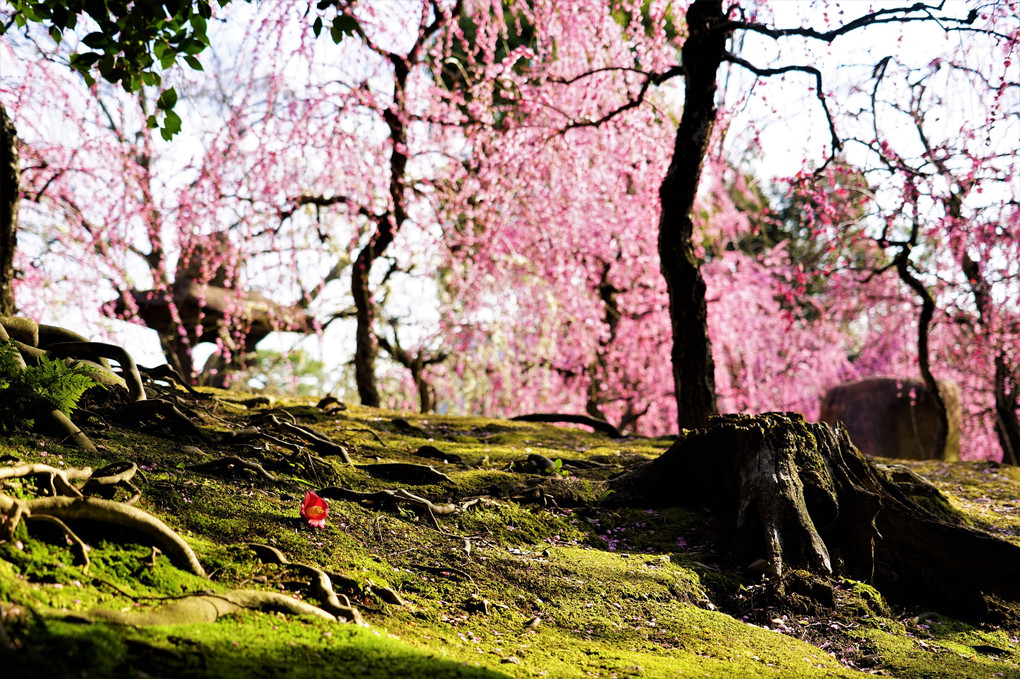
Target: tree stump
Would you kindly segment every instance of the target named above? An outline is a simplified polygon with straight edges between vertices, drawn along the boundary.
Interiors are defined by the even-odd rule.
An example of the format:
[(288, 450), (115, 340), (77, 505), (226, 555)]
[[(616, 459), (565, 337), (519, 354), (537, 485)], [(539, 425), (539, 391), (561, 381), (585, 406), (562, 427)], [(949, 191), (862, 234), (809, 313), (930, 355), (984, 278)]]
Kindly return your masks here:
[(727, 519), (735, 519), (739, 551), (748, 562), (764, 559), (766, 576), (775, 580), (791, 569), (806, 569), (818, 575), (847, 577), (874, 584), (892, 599), (924, 606), (969, 619), (989, 619), (995, 598), (1020, 603), (1020, 548), (968, 525), (966, 518), (934, 486), (905, 467), (878, 465), (858, 452), (843, 426), (806, 422), (800, 414), (770, 413), (759, 415), (726, 415), (713, 418), (706, 429), (686, 430), (663, 455), (611, 481), (611, 503), (630, 506), (683, 506), (711, 508)]

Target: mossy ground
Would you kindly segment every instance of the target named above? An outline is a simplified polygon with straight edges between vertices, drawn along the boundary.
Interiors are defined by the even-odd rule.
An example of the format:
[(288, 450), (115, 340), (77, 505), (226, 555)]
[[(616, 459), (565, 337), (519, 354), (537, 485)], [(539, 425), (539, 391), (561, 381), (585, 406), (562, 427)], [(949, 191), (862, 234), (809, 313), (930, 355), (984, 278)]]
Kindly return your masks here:
[[(0, 622), (15, 650), (0, 651), (4, 676), (102, 677), (282, 677), (315, 675), (373, 677), (853, 677), (875, 672), (901, 677), (1020, 676), (1017, 630), (969, 626), (928, 612), (898, 609), (866, 584), (844, 581), (836, 589), (836, 610), (798, 612), (761, 597), (760, 586), (729, 560), (730, 549), (712, 516), (694, 510), (599, 509), (600, 481), (637, 460), (657, 456), (670, 445), (669, 439), (611, 439), (579, 429), (474, 418), (413, 415), (354, 407), (328, 414), (306, 404), (285, 407), (297, 420), (350, 447), (354, 463), (409, 462), (433, 465), (452, 480), (410, 487), (375, 478), (334, 458), (316, 458), (257, 442), (228, 447), (181, 440), (158, 431), (143, 434), (118, 426), (89, 430), (101, 453), (93, 457), (31, 435), (0, 440), (0, 464), (41, 461), (55, 466), (96, 468), (125, 458), (140, 465), (141, 507), (162, 519), (192, 544), (211, 577), (206, 580), (180, 571), (136, 536), (96, 526), (73, 526), (90, 547), (91, 566), (84, 572), (60, 532), (42, 523), (20, 528), (14, 540), (0, 545)], [(365, 617), (365, 627), (249, 611), (206, 624), (135, 627), (81, 621), (91, 610), (155, 608), (191, 592), (263, 587), (317, 603), (298, 571), (258, 561), (246, 543), (272, 544), (294, 562), (309, 563), (341, 577), (333, 579)], [(974, 464), (939, 465), (917, 464), (979, 522), (1015, 538), (1018, 477), (1004, 468), (989, 473)], [(412, 510), (333, 499), (326, 529), (310, 529), (297, 515), (305, 489), (331, 485), (367, 492), (402, 487), (438, 503), (485, 495), (486, 500), (460, 514), (432, 519)], [(594, 468), (564, 467), (559, 506), (530, 492), (529, 481), (550, 481), (523, 465), (531, 452), (566, 461), (587, 459), (601, 464)], [(186, 467), (229, 454), (258, 462), (280, 479), (272, 482), (242, 469), (200, 474)], [(4, 483), (8, 495), (33, 496), (34, 482), (23, 480)], [(225, 423), (248, 415), (240, 406), (219, 406), (215, 413)], [(441, 451), (446, 461), (414, 455), (425, 444)], [(407, 605), (387, 603), (383, 587), (398, 592)]]

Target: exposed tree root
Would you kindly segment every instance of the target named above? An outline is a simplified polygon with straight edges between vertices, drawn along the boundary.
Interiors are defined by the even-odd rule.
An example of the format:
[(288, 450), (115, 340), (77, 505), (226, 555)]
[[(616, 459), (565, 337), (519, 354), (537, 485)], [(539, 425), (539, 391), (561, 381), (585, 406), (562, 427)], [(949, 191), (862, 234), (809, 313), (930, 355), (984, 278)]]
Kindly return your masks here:
[(105, 499), (112, 499), (116, 488), (123, 488), (131, 493), (129, 498), (123, 502), (129, 505), (135, 504), (140, 498), (141, 492), (131, 481), (139, 470), (135, 463), (126, 461), (108, 465), (94, 473), (80, 490), (83, 495), (99, 496)]
[(405, 463), (381, 463), (379, 464), (366, 464), (356, 465), (356, 467), (368, 473), (370, 477), (411, 484), (426, 485), (452, 481), (448, 476), (440, 472), (431, 466)]
[(137, 401), (145, 400), (146, 396), (138, 369), (133, 359), (128, 352), (119, 346), (105, 343), (82, 341), (63, 342), (50, 345), (46, 349), (51, 355), (79, 360), (89, 360), (97, 362), (104, 358), (117, 361), (121, 368), (122, 376), (126, 383), (130, 399)]
[(463, 458), (457, 454), (447, 453), (431, 445), (425, 445), (418, 448), (414, 454), (417, 456), (435, 460), (445, 463), (454, 464), (459, 464), (463, 463)]
[(446, 566), (430, 566), (418, 564), (411, 564), (410, 567), (419, 570), (425, 571), (446, 577), (450, 577), (452, 574), (470, 582), (474, 582), (472, 576), (463, 570), (454, 567)]
[(799, 414), (770, 413), (757, 416), (724, 415), (715, 419), (706, 430), (689, 431), (660, 457), (609, 482), (611, 503), (632, 506), (710, 506), (734, 517), (745, 559), (762, 561), (761, 572), (778, 582), (788, 570), (802, 568), (823, 575), (842, 575), (874, 584), (892, 597), (927, 605), (937, 605), (948, 612), (971, 619), (988, 619), (990, 596), (1020, 603), (1020, 547), (969, 527), (944, 496), (927, 481), (903, 468), (881, 466), (864, 457), (853, 445), (844, 428), (805, 422)]
[(187, 466), (189, 470), (208, 473), (230, 474), (234, 473), (235, 468), (248, 470), (253, 472), (260, 477), (268, 481), (275, 483), (279, 481), (278, 477), (269, 472), (260, 464), (235, 456), (227, 456), (219, 459)]
[(90, 479), (93, 471), (89, 468), (76, 469), (78, 468), (59, 469), (45, 464), (36, 463), (9, 467), (0, 468), (0, 480), (33, 476), (48, 476), (50, 494), (74, 497), (82, 497), (82, 493), (71, 483), (71, 479), (80, 480)]
[(8, 516), (9, 525), (7, 532), (11, 536), (17, 525), (16, 518), (32, 518), (42, 515), (55, 517), (62, 520), (88, 520), (115, 525), (138, 531), (148, 537), (160, 547), (177, 566), (198, 576), (205, 577), (205, 572), (190, 546), (162, 521), (140, 509), (119, 503), (101, 499), (74, 497), (53, 497), (30, 500), (17, 500), (0, 493), (0, 511)]
[(166, 364), (150, 368), (138, 366), (138, 371), (146, 378), (152, 381), (162, 381), (168, 384), (180, 386), (186, 390), (191, 397), (198, 399), (211, 399), (215, 397), (200, 392), (193, 387), (175, 370)]
[(34, 430), (39, 433), (62, 442), (83, 451), (94, 454), (98, 452), (95, 446), (87, 436), (60, 410), (48, 409), (37, 410), (34, 416)]
[(348, 465), (353, 464), (347, 448), (321, 435), (309, 428), (294, 423), (281, 421), (276, 415), (270, 413), (251, 420), (252, 425), (267, 425), (276, 430), (294, 435), (306, 442), (317, 454), (324, 456), (338, 456)]
[(349, 601), (341, 602), (334, 590), (329, 575), (324, 571), (316, 567), (300, 563), (291, 562), (276, 548), (264, 545), (250, 543), (249, 546), (263, 563), (270, 563), (292, 568), (310, 576), (310, 583), (314, 594), (325, 602), (323, 609), (340, 618), (361, 625), (365, 624), (358, 610), (350, 605)]
[(292, 615), (313, 617), (336, 622), (335, 616), (319, 608), (279, 593), (255, 590), (233, 590), (223, 593), (203, 593), (177, 600), (157, 610), (143, 611), (117, 611), (101, 609), (93, 610), (82, 616), (77, 614), (73, 617), (94, 621), (101, 620), (125, 625), (144, 626), (206, 623), (215, 622), (218, 618), (235, 613), (243, 609), (280, 612)]
[(408, 505), (430, 518), (434, 526), (439, 530), (440, 526), (437, 516), (448, 515), (464, 511), (470, 507), (480, 502), (479, 497), (458, 503), (446, 503), (436, 504), (426, 499), (411, 493), (404, 489), (387, 489), (371, 493), (365, 493), (334, 486), (330, 486), (317, 491), (318, 496), (329, 499), (340, 499), (371, 504), (382, 503), (403, 504)]
[(623, 438), (623, 434), (613, 425), (609, 422), (584, 415), (574, 414), (542, 413), (534, 413), (515, 416), (510, 419), (515, 421), (545, 423), (560, 423), (581, 424), (603, 433), (612, 438)]

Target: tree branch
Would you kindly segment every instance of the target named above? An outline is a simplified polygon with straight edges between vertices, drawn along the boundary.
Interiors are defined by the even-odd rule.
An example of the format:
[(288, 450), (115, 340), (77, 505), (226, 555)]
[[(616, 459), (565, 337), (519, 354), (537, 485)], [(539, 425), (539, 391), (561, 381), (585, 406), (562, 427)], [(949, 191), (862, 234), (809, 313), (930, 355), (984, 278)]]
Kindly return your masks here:
[[(801, 37), (831, 42), (836, 38), (866, 26), (888, 23), (905, 23), (919, 21), (934, 21), (948, 31), (953, 29), (945, 27), (943, 23), (954, 24), (959, 28), (972, 25), (979, 16), (978, 10), (972, 8), (966, 18), (943, 16), (936, 16), (932, 13), (942, 10), (945, 3), (941, 2), (936, 5), (919, 2), (907, 7), (890, 8), (874, 11), (828, 31), (820, 31), (811, 27), (775, 28), (754, 22), (736, 21), (728, 23), (725, 27), (731, 30), (746, 30), (777, 39), (785, 37)], [(922, 16), (908, 16), (914, 13), (922, 13)]]
[(813, 66), (803, 65), (792, 65), (770, 68), (760, 68), (741, 58), (727, 51), (724, 55), (724, 60), (742, 67), (760, 77), (766, 77), (793, 72), (800, 72), (814, 76), (815, 82), (816, 95), (824, 111), (830, 134), (831, 144), (834, 152), (838, 151), (843, 147), (836, 131), (833, 118), (824, 95), (822, 76), (820, 70)]
[(551, 80), (560, 84), (571, 85), (583, 79), (602, 72), (621, 71), (640, 73), (645, 77), (637, 92), (623, 104), (599, 117), (594, 119), (579, 121), (571, 121), (557, 134), (564, 134), (568, 129), (588, 127), (598, 127), (626, 111), (638, 107), (644, 100), (647, 92), (651, 87), (683, 74), (683, 67), (678, 65), (661, 72), (646, 72), (627, 67), (608, 67), (591, 70), (568, 79)]

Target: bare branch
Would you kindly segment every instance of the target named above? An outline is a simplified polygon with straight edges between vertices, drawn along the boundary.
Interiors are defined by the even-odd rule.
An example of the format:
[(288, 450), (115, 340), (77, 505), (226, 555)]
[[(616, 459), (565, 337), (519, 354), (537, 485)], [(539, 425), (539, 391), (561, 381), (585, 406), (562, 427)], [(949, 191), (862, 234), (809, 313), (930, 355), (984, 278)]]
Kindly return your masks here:
[(753, 22), (738, 21), (730, 22), (719, 29), (746, 30), (775, 38), (792, 37), (801, 37), (831, 42), (836, 38), (866, 26), (889, 23), (906, 23), (920, 21), (929, 21), (936, 22), (946, 31), (957, 29), (972, 25), (980, 15), (976, 9), (971, 9), (966, 18), (947, 16), (937, 16), (933, 13), (942, 11), (945, 3), (931, 4), (919, 2), (907, 7), (889, 8), (875, 11), (861, 16), (847, 23), (827, 31), (822, 31), (809, 27), (776, 28)]
[(805, 73), (814, 76), (816, 95), (824, 111), (830, 134), (832, 147), (834, 152), (838, 151), (843, 147), (836, 131), (833, 118), (824, 95), (822, 76), (820, 70), (813, 66), (803, 65), (792, 65), (770, 68), (760, 68), (741, 58), (726, 51), (723, 58), (729, 62), (741, 66), (759, 77), (766, 77), (793, 72)]
[(571, 128), (598, 127), (626, 111), (637, 107), (643, 103), (647, 92), (651, 87), (683, 74), (683, 67), (678, 65), (661, 72), (646, 72), (631, 68), (621, 67), (610, 67), (595, 69), (578, 75), (572, 78), (554, 82), (569, 85), (596, 74), (611, 71), (625, 71), (643, 74), (644, 79), (637, 92), (633, 95), (623, 104), (597, 118), (570, 122), (558, 133), (562, 134)]

